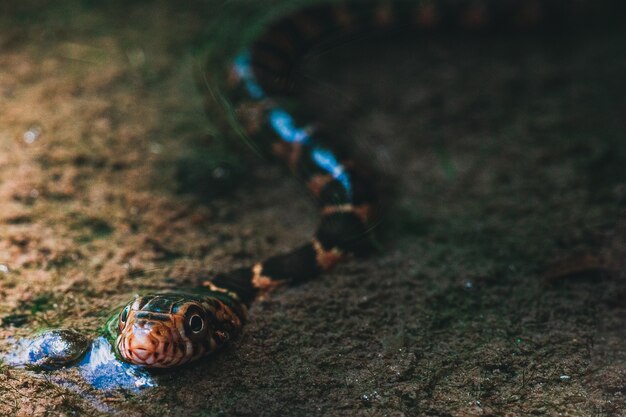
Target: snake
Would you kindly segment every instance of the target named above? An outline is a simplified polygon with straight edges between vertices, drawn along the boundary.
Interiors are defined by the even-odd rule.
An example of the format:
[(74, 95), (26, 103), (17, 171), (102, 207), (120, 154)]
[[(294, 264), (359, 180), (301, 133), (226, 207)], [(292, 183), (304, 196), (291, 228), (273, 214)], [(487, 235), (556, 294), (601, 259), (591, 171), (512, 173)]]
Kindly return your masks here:
[(297, 66), (308, 51), (320, 44), (371, 33), (384, 35), (402, 27), (402, 36), (427, 36), (438, 31), (466, 33), (499, 33), (511, 31), (553, 31), (568, 26), (577, 28), (596, 25), (617, 5), (617, 1), (511, 0), (475, 0), (355, 1), (330, 1), (298, 8), (271, 21), (247, 47), (235, 53), (222, 73), (208, 75), (223, 88), (236, 117), (236, 125), (245, 136), (258, 138), (268, 151), (281, 161), (304, 182), (317, 203), (320, 217), (319, 226), (311, 239), (297, 248), (246, 267), (215, 275), (191, 289), (137, 296), (109, 319), (106, 326), (106, 335), (120, 359), (128, 363), (150, 369), (179, 367), (214, 353), (239, 336), (247, 319), (248, 309), (255, 300), (282, 285), (297, 284), (316, 278), (344, 260), (369, 255), (372, 251), (372, 231), (380, 218), (380, 197), (366, 167), (350, 157), (330, 132), (324, 131), (302, 112), (293, 98), (297, 90)]

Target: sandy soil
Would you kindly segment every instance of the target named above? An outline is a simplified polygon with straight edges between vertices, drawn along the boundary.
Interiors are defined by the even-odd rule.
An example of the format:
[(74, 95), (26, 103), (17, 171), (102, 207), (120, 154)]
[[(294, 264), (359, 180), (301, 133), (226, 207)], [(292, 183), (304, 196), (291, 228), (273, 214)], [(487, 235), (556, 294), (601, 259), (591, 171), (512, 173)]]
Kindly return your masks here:
[[(53, 382), (50, 375), (2, 366), (0, 376), (0, 414), (21, 416), (122, 415), (256, 416), (261, 415), (469, 416), (490, 415), (621, 416), (626, 408), (625, 258), (626, 156), (625, 31), (618, 33), (553, 37), (462, 38), (444, 37), (389, 45), (370, 40), (312, 53), (302, 68), (307, 87), (302, 100), (330, 128), (357, 145), (360, 156), (374, 160), (390, 196), (384, 221), (379, 225), (380, 255), (346, 264), (319, 280), (283, 290), (254, 305), (243, 338), (217, 356), (192, 367), (158, 375), (159, 387), (139, 394), (98, 392), (84, 385), (70, 369), (62, 385)], [(2, 350), (8, 349), (7, 339), (28, 336), (48, 327), (74, 327), (93, 335), (113, 309), (137, 293), (193, 285), (197, 277), (243, 265), (296, 246), (313, 232), (316, 213), (304, 190), (283, 170), (248, 149), (214, 117), (206, 117), (192, 73), (203, 42), (234, 42), (207, 32), (206, 23), (224, 11), (214, 3), (139, 2), (134, 5), (63, 0), (1, 6), (0, 29), (0, 304)]]

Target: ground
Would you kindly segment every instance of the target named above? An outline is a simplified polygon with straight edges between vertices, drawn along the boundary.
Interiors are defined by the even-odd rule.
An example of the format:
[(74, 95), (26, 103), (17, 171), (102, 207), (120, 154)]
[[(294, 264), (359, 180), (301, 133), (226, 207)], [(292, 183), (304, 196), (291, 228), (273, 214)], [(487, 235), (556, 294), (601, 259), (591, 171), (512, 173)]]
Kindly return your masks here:
[[(375, 256), (350, 262), (318, 280), (283, 289), (254, 304), (243, 336), (220, 354), (191, 367), (158, 375), (159, 387), (139, 393), (102, 393), (88, 387), (70, 370), (59, 385), (50, 374), (2, 366), (0, 376), (0, 414), (24, 416), (117, 415), (257, 416), (261, 415), (468, 416), (491, 415), (622, 416), (626, 407), (625, 260), (626, 155), (624, 30), (588, 34), (485, 37), (437, 36), (419, 41), (384, 43), (370, 39), (313, 52), (304, 62), (302, 101), (326, 126), (359, 147), (357, 154), (371, 161), (380, 175), (386, 212), (376, 231), (379, 250)], [(0, 7), (0, 305), (2, 350), (10, 349), (10, 341), (50, 327), (72, 327), (93, 335), (112, 311), (137, 293), (192, 285), (198, 277), (244, 265), (294, 247), (312, 234), (316, 223), (315, 208), (301, 185), (281, 167), (256, 153), (203, 108), (204, 88), (195, 84), (206, 44), (237, 45), (271, 12), (252, 2), (111, 2), (34, 0)]]

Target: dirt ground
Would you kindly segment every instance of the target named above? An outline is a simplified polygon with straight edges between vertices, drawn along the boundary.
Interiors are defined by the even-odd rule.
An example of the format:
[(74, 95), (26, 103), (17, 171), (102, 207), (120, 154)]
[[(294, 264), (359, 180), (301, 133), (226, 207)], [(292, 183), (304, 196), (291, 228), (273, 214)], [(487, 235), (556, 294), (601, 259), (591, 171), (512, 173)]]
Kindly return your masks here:
[[(325, 125), (358, 146), (358, 154), (374, 162), (387, 193), (386, 214), (377, 231), (381, 252), (369, 259), (350, 262), (318, 280), (282, 290), (255, 304), (242, 338), (216, 356), (191, 367), (157, 375), (159, 387), (138, 393), (101, 393), (85, 385), (71, 369), (62, 373), (65, 383), (56, 383), (50, 374), (0, 367), (0, 415), (28, 416), (117, 415), (241, 416), (306, 415), (419, 416), (626, 416), (626, 268), (626, 107), (624, 29), (602, 33), (537, 36), (474, 37), (440, 36), (420, 41), (384, 43), (372, 39), (313, 52), (303, 64), (303, 101)], [(235, 43), (241, 19), (241, 38), (254, 29), (254, 2), (116, 2), (34, 0), (0, 8), (0, 349), (7, 351), (11, 338), (27, 337), (49, 327), (73, 327), (94, 335), (112, 311), (137, 293), (192, 285), (198, 277), (244, 265), (296, 246), (314, 232), (316, 212), (303, 187), (280, 167), (257, 155), (205, 111), (192, 73), (205, 42)], [(206, 22), (218, 20), (224, 33), (213, 33)]]

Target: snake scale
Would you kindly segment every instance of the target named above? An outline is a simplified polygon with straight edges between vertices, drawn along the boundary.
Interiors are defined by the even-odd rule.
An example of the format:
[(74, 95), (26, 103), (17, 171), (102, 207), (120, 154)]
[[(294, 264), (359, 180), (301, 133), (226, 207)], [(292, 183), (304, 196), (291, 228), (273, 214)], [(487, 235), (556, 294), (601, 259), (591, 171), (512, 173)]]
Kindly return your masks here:
[(283, 284), (296, 284), (316, 277), (350, 256), (370, 253), (371, 245), (369, 232), (377, 218), (379, 199), (369, 175), (347, 153), (339, 150), (332, 136), (320, 130), (291, 106), (295, 85), (295, 69), (305, 53), (320, 43), (371, 32), (384, 34), (403, 27), (403, 35), (420, 36), (441, 31), (448, 32), (497, 34), (510, 31), (558, 31), (564, 28), (601, 27), (607, 17), (614, 18), (614, 12), (624, 6), (614, 0), (591, 1), (575, 0), (441, 0), (378, 1), (334, 1), (299, 9), (270, 23), (248, 48), (236, 54), (220, 80), (234, 106), (244, 133), (252, 137), (271, 138), (267, 147), (305, 182), (318, 204), (321, 219), (318, 229), (309, 241), (287, 253), (275, 256), (247, 267), (216, 275), (198, 287), (185, 291), (140, 296), (131, 301), (107, 322), (107, 336), (118, 356), (126, 362), (148, 368), (173, 368), (198, 359), (216, 351), (240, 334), (250, 305), (259, 296)]

